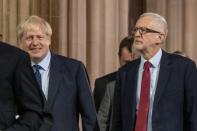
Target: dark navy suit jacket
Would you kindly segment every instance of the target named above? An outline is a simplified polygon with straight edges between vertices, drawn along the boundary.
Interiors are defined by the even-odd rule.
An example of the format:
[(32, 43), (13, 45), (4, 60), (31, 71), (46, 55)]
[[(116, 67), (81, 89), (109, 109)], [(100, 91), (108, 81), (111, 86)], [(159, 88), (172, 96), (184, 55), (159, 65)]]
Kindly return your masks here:
[(52, 120), (50, 123), (47, 119), (45, 124), (47, 124), (51, 123), (52, 127), (51, 131), (79, 131), (79, 123), (78, 125), (79, 117), (79, 113), (81, 114), (83, 131), (93, 131), (94, 125), (95, 127), (96, 117), (96, 113), (90, 86), (87, 74), (83, 64), (79, 61), (68, 58), (61, 56), (52, 54), (51, 60), (50, 71), (49, 87), (48, 92), (48, 98), (46, 102), (45, 108), (45, 112), (50, 113), (52, 118)]
[[(42, 117), (44, 104), (44, 100), (42, 96), (42, 93), (38, 86), (30, 64), (30, 59), (27, 53), (17, 48), (2, 42), (0, 42), (0, 130), (7, 131), (38, 131), (41, 125), (42, 121)], [(16, 115), (20, 115), (18, 119), (16, 119)]]
[[(197, 71), (195, 63), (191, 60), (187, 58), (173, 54), (169, 54), (163, 51), (161, 60), (158, 80), (156, 90), (154, 101), (152, 119), (152, 131), (197, 131)], [(114, 102), (113, 127), (113, 131), (134, 131), (136, 118), (136, 97), (138, 68), (140, 63), (140, 58), (129, 63), (124, 66), (119, 70), (115, 90)]]

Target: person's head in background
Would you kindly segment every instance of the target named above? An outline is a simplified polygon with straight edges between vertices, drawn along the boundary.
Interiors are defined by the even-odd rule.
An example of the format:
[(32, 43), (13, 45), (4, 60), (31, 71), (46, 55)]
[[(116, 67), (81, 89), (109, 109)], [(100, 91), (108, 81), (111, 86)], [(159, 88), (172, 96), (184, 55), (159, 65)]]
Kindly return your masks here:
[(2, 34), (0, 34), (0, 42), (2, 39)]
[(123, 38), (121, 42), (120, 42), (118, 54), (119, 58), (120, 66), (122, 66), (132, 60), (136, 58), (136, 54), (132, 52), (132, 47), (134, 39), (132, 37), (128, 36), (128, 37)]
[(49, 52), (49, 47), (51, 43), (51, 39), (52, 31), (51, 27), (48, 22), (41, 18), (37, 16), (30, 16), (18, 26), (17, 31), (17, 36), (20, 43), (21, 48), (27, 52), (28, 52), (30, 56), (32, 61), (36, 63), (40, 62), (40, 61), (46, 57)]
[(187, 57), (186, 53), (182, 51), (177, 50), (172, 53), (174, 54), (180, 55), (186, 57)]

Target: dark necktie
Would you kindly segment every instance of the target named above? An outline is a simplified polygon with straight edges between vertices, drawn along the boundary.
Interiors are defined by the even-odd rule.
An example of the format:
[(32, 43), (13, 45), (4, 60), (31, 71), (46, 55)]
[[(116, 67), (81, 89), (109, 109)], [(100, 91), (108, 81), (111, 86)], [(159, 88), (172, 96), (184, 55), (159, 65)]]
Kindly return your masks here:
[(38, 83), (40, 87), (41, 89), (42, 87), (41, 75), (39, 70), (43, 68), (39, 65), (33, 65), (33, 67), (35, 71), (34, 74), (35, 72), (35, 76)]
[(149, 106), (150, 100), (149, 101), (150, 91), (150, 69), (151, 63), (147, 61), (146, 61), (144, 65), (144, 69), (142, 77), (141, 90), (140, 97), (139, 106), (137, 114), (136, 124), (135, 127), (135, 131), (147, 131), (148, 119)]

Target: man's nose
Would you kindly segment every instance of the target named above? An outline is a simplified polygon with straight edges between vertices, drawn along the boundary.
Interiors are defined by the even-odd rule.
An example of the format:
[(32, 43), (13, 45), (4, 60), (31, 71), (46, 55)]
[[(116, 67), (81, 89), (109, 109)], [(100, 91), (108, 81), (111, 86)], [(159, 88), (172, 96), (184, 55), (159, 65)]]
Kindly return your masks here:
[(34, 36), (32, 39), (32, 43), (33, 45), (37, 45), (39, 42), (37, 38), (37, 37)]

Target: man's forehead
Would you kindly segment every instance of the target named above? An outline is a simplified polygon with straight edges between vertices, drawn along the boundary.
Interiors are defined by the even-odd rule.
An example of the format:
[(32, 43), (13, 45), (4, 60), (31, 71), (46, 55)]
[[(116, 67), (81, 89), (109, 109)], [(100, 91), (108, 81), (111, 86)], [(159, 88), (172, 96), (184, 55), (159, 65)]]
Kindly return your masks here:
[(153, 17), (149, 16), (145, 16), (140, 18), (139, 19), (136, 24), (136, 27), (141, 26), (146, 26), (144, 27), (154, 25), (157, 23), (155, 19)]
[(163, 24), (158, 21), (158, 20), (153, 17), (149, 16), (143, 16), (145, 17), (141, 17), (137, 22), (135, 26), (136, 27), (144, 27), (157, 30), (160, 31), (162, 31), (163, 27), (164, 28)]

